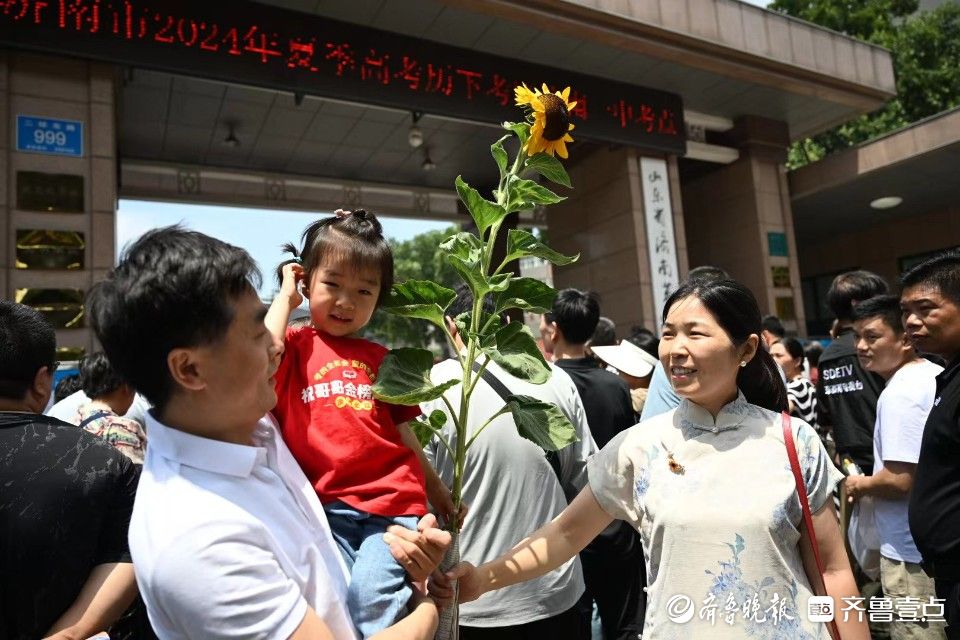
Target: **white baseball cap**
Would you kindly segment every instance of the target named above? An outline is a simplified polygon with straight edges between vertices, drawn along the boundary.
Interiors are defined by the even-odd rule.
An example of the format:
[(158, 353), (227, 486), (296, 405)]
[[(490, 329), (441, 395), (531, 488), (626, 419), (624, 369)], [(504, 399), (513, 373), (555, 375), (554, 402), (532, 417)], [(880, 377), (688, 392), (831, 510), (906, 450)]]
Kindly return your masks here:
[(623, 340), (617, 346), (599, 346), (591, 347), (591, 351), (599, 358), (612, 367), (630, 376), (641, 378), (650, 374), (658, 361), (654, 356), (627, 340)]

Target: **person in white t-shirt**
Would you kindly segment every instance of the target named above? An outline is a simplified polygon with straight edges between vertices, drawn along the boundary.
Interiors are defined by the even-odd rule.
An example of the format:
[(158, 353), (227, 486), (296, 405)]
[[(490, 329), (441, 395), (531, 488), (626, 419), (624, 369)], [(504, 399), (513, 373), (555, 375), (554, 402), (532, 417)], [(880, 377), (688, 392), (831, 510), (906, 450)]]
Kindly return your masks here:
[[(899, 296), (876, 296), (861, 303), (853, 310), (857, 353), (864, 368), (881, 376), (887, 383), (878, 400), (873, 443), (874, 463), (872, 476), (851, 475), (845, 480), (848, 499), (852, 502), (869, 495), (875, 500), (875, 519), (881, 543), (881, 579), (884, 595), (894, 600), (894, 609), (900, 609), (903, 598), (919, 598), (919, 602), (929, 602), (935, 593), (933, 581), (920, 566), (921, 558), (910, 531), (908, 520), (908, 502), (919, 455), (924, 426), (934, 400), (937, 375), (943, 368), (920, 357), (905, 334), (901, 322)], [(924, 622), (902, 610), (897, 615), (890, 628), (892, 640), (920, 638), (929, 639), (946, 638), (942, 624)]]

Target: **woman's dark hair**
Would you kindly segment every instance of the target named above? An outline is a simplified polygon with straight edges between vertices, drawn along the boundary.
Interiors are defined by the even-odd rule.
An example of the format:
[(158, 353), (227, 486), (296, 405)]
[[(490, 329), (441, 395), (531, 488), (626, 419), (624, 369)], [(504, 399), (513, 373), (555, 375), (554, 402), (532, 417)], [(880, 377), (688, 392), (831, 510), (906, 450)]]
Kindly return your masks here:
[(783, 346), (792, 359), (801, 359), (805, 357), (805, 353), (803, 345), (798, 339), (790, 337), (791, 338), (784, 338), (780, 341)]
[(72, 374), (61, 379), (57, 384), (54, 391), (54, 403), (59, 402), (69, 396), (82, 389), (80, 377), (78, 374)]
[(311, 274), (328, 258), (340, 259), (354, 270), (373, 268), (380, 272), (380, 290), (377, 302), (378, 306), (387, 298), (393, 285), (394, 271), (392, 251), (382, 232), (382, 227), (376, 216), (361, 209), (346, 213), (340, 213), (314, 222), (305, 229), (301, 237), (302, 248), (298, 249), (292, 242), (282, 246), (283, 250), (293, 255), (293, 259), (285, 261), (278, 266), (276, 274), (278, 284), (282, 282), (282, 267), (292, 262), (301, 262), (305, 273), (305, 282), (309, 283)]
[(810, 367), (818, 367), (819, 360), (823, 352), (823, 346), (818, 342), (814, 341), (807, 344), (804, 349), (805, 356)]
[[(752, 292), (742, 284), (731, 279), (712, 280), (687, 280), (665, 302), (662, 321), (665, 322), (670, 309), (679, 301), (692, 296), (699, 300), (711, 313), (737, 348), (745, 343), (750, 335), (760, 336), (762, 329), (761, 316), (758, 304)], [(786, 411), (788, 406), (786, 389), (778, 367), (769, 352), (760, 345), (755, 355), (737, 374), (737, 385), (749, 402), (772, 411)]]
[(123, 385), (124, 381), (114, 368), (107, 357), (103, 352), (96, 352), (82, 358), (79, 363), (79, 367), (81, 387), (88, 398), (95, 399), (106, 395), (114, 391)]

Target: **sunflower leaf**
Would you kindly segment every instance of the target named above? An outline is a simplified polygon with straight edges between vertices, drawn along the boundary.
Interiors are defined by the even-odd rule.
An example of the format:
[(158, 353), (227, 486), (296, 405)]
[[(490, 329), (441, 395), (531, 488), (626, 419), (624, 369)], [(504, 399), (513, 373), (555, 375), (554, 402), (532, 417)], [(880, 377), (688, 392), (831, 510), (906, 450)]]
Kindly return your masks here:
[(504, 143), (510, 136), (509, 134), (504, 136), (491, 146), (491, 153), (499, 168), (501, 178), (506, 174), (508, 162), (508, 155), (504, 147)]
[(417, 439), (421, 448), (425, 447), (432, 439), (436, 432), (428, 422), (421, 419), (418, 419), (411, 421), (410, 426), (411, 430)]
[(454, 291), (430, 281), (414, 280), (407, 281), (393, 286), (389, 296), (383, 305), (383, 309), (392, 314), (404, 317), (425, 319), (443, 328), (444, 325), (444, 312), (457, 295)]
[(393, 404), (411, 406), (437, 399), (448, 389), (458, 384), (460, 380), (451, 380), (438, 385), (433, 384), (430, 377), (434, 356), (427, 349), (401, 348), (392, 350), (382, 360), (377, 379), (373, 387), (374, 396), (378, 399)]
[(497, 331), (495, 337), (496, 348), (483, 348), (484, 353), (510, 374), (522, 380), (535, 384), (544, 384), (550, 377), (551, 371), (535, 341), (531, 332), (522, 322), (512, 322)]
[(561, 162), (551, 155), (541, 152), (529, 158), (526, 162), (526, 168), (536, 172), (552, 182), (569, 188), (573, 188), (570, 179)]
[(544, 313), (551, 310), (557, 291), (538, 279), (519, 277), (511, 280), (506, 290), (496, 295), (494, 300), (497, 313), (514, 308), (535, 313)]
[(534, 205), (541, 204), (545, 205), (557, 203), (567, 199), (554, 193), (550, 190), (531, 180), (517, 178), (510, 181), (507, 187), (508, 191), (508, 211), (515, 211), (532, 208)]
[(566, 256), (552, 249), (525, 230), (517, 229), (512, 229), (508, 231), (507, 246), (507, 255), (503, 263), (524, 257), (531, 256), (539, 257), (559, 266), (568, 265), (579, 259), (579, 254), (572, 256)]
[(480, 239), (474, 234), (467, 232), (458, 232), (440, 244), (440, 250), (447, 254), (457, 256), (465, 261), (472, 262), (474, 261), (479, 262), (483, 249)]
[(529, 138), (530, 125), (525, 122), (503, 122), (503, 128), (514, 132), (520, 140), (521, 146), (525, 144)]
[(492, 226), (503, 220), (507, 216), (507, 211), (499, 205), (483, 198), (478, 191), (469, 186), (459, 175), (455, 180), (456, 189), (461, 200), (469, 211), (481, 236)]
[(507, 405), (511, 413), (519, 435), (529, 440), (546, 451), (558, 451), (578, 441), (574, 427), (556, 405), (543, 402), (532, 397), (520, 395), (511, 395), (508, 400)]

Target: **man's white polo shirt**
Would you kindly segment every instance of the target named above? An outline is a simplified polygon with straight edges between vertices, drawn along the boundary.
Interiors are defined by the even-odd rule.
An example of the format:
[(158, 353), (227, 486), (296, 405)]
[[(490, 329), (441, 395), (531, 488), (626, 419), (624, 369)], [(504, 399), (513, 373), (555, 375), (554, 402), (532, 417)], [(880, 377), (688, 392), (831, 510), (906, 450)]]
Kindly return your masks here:
[(149, 414), (147, 428), (150, 440), (129, 529), (129, 542), (138, 584), (154, 628), (161, 639), (200, 638), (288, 638), (301, 622), (310, 605), (338, 639), (356, 639), (345, 602), (349, 577), (315, 492), (280, 437), (273, 419), (268, 415), (259, 422), (254, 435), (255, 446), (244, 446), (198, 437), (166, 427)]

